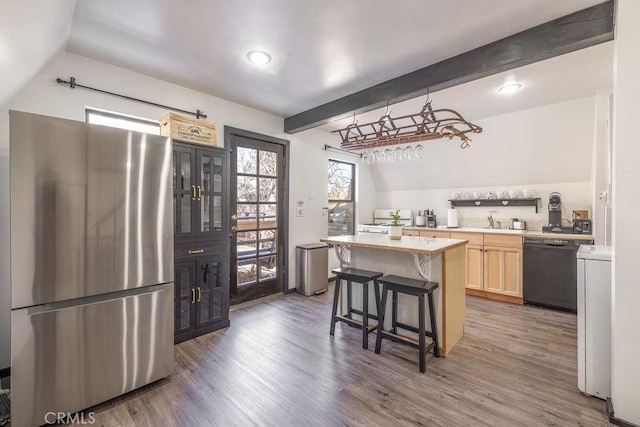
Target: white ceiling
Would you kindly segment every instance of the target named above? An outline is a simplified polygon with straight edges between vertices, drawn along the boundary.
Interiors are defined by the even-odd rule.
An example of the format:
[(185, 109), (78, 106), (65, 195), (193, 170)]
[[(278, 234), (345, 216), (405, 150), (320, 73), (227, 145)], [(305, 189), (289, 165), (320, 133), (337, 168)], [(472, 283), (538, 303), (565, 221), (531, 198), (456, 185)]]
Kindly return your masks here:
[(75, 0), (21, 0), (17, 1), (3, 0), (0, 4), (0, 106), (17, 92), (37, 74), (43, 66), (65, 46), (70, 31), (75, 5)]
[[(261, 0), (191, 0), (187, 2), (171, 0), (78, 0), (66, 50), (282, 116), (291, 115), (480, 46), (555, 18), (602, 2), (602, 0), (452, 0), (448, 1), (424, 0)], [(555, 90), (581, 91), (565, 83), (590, 84), (602, 77), (599, 71), (573, 66), (570, 70), (588, 71), (563, 75), (563, 71), (554, 71), (553, 64), (526, 74), (525, 88), (532, 97), (542, 99)], [(256, 66), (246, 61), (247, 52), (256, 49), (267, 50), (274, 60), (265, 66)], [(487, 116), (476, 108), (501, 111), (502, 106), (484, 103), (464, 111), (471, 117)], [(544, 77), (553, 80), (552, 88), (538, 93), (536, 82)], [(475, 86), (473, 82), (463, 86), (490, 93), (490, 87)], [(454, 90), (456, 99), (469, 99), (469, 93)], [(576, 56), (578, 63), (588, 64), (590, 54)], [(512, 98), (513, 109), (519, 105), (517, 98)], [(434, 95), (437, 107), (442, 99)], [(494, 84), (496, 79), (482, 79)], [(609, 54), (600, 52), (593, 56)]]
[[(430, 95), (434, 109), (449, 108), (456, 110), (466, 119), (471, 121), (536, 107), (594, 95), (597, 89), (613, 86), (613, 42), (608, 42), (567, 54), (449, 88)], [(390, 105), (391, 117), (395, 117), (419, 113), (427, 98), (423, 96), (396, 104)], [(384, 112), (384, 108), (356, 115), (356, 120), (361, 124), (376, 122)], [(518, 92), (507, 95), (499, 94), (497, 90), (507, 82), (518, 82), (523, 86)], [(319, 128), (328, 131), (344, 128), (352, 122), (354, 118), (347, 118), (332, 122)], [(338, 134), (336, 134), (336, 143), (340, 142)]]

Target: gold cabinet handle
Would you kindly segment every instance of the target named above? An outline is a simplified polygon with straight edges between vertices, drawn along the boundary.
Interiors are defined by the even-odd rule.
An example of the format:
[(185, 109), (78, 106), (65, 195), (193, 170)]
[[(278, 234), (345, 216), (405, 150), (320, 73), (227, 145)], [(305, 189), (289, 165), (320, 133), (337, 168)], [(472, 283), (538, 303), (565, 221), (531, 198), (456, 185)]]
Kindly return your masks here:
[(198, 195), (197, 199), (200, 200), (201, 200), (202, 192), (201, 186), (198, 185), (197, 187), (198, 191)]
[(234, 214), (231, 216), (231, 220), (235, 221), (237, 220), (237, 216), (238, 215)]
[(231, 231), (234, 233), (237, 232), (237, 225), (236, 227), (235, 225), (231, 227)]
[(192, 200), (196, 201), (196, 190), (195, 185), (192, 185)]
[(191, 302), (193, 305), (196, 301), (195, 300), (196, 291), (193, 287), (191, 290), (192, 296)]
[(201, 289), (199, 286), (197, 289), (198, 295), (198, 297), (197, 302), (201, 302)]
[(189, 250), (188, 253), (191, 254), (197, 254), (204, 253), (204, 249), (199, 249), (197, 250)]

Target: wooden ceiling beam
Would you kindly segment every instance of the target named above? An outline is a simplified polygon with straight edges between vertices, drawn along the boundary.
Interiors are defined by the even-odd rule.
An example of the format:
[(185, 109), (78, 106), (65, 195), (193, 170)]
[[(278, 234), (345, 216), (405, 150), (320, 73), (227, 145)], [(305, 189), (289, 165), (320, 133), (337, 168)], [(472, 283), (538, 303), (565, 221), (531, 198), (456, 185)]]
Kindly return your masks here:
[(612, 40), (614, 36), (614, 0), (609, 1), (553, 20), (521, 32), (401, 76), (291, 116), (284, 119), (284, 129), (286, 133), (292, 134), (323, 125), (332, 121), (353, 115), (354, 110), (362, 113), (382, 107), (388, 103), (395, 103), (426, 94), (427, 87), (431, 93), (454, 86), (564, 54)]

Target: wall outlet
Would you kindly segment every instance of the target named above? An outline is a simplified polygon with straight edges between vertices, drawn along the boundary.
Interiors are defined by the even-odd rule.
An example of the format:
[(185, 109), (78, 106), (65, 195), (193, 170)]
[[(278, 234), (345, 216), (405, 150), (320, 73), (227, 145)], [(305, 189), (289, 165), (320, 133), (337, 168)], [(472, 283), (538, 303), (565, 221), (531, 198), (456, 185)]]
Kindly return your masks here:
[(296, 207), (296, 217), (304, 217), (304, 208), (302, 207)]

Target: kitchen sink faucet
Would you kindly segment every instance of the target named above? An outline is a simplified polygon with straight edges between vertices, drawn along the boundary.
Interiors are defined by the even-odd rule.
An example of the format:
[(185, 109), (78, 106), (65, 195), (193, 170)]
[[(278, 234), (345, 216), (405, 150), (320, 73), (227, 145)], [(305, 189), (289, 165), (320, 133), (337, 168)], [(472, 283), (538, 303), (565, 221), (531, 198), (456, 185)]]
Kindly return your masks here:
[(489, 214), (488, 219), (490, 224), (489, 228), (492, 229), (494, 228), (494, 220), (491, 214), (490, 216)]

